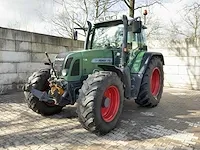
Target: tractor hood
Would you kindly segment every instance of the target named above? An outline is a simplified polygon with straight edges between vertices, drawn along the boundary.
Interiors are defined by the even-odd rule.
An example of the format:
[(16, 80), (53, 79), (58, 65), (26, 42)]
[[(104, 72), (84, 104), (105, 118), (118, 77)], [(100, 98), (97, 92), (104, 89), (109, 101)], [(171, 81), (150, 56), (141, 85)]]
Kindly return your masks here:
[(113, 51), (111, 50), (106, 49), (102, 50), (87, 50), (73, 51), (69, 52), (61, 53), (56, 56), (54, 66), (56, 71), (59, 76), (62, 74), (62, 70), (64, 69), (68, 69), (68, 73), (69, 72), (73, 71), (73, 67), (75, 62), (77, 61), (81, 64), (78, 65), (80, 66), (76, 68), (81, 70), (80, 71), (81, 75), (86, 75), (92, 73), (94, 69), (98, 69), (98, 65), (101, 64), (113, 64)]

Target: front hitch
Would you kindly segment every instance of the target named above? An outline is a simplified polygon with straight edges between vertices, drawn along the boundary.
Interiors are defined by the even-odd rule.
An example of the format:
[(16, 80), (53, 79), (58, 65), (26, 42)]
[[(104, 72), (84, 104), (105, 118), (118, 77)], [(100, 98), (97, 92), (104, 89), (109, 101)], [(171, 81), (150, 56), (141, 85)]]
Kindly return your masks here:
[(32, 93), (33, 95), (39, 99), (39, 101), (42, 101), (50, 103), (55, 103), (55, 101), (51, 98), (49, 96), (46, 91), (43, 91), (43, 92), (36, 89), (32, 87), (32, 84), (25, 84), (22, 88), (23, 91)]
[(55, 101), (51, 98), (49, 96), (46, 91), (43, 92), (33, 88), (32, 87), (30, 92), (33, 94), (33, 95), (39, 99), (39, 101), (42, 101), (50, 103), (55, 103)]
[(41, 91), (34, 88), (33, 88), (31, 84), (25, 84), (22, 89), (23, 89), (23, 91), (32, 93), (33, 95), (39, 99), (39, 101), (42, 101), (48, 103), (52, 103), (50, 104), (54, 103), (56, 105), (63, 106), (67, 106), (65, 105), (71, 104), (72, 97), (70, 93), (69, 94), (68, 90), (65, 90), (63, 94), (58, 97), (61, 97), (56, 100), (56, 98), (54, 99), (45, 91)]

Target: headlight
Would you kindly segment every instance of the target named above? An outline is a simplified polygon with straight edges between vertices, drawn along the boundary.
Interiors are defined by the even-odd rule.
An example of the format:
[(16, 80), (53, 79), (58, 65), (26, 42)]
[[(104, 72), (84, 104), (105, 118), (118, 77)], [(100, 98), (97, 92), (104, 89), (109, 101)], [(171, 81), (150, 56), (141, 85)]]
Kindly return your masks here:
[(68, 73), (68, 69), (63, 69), (62, 72), (62, 76), (66, 76)]

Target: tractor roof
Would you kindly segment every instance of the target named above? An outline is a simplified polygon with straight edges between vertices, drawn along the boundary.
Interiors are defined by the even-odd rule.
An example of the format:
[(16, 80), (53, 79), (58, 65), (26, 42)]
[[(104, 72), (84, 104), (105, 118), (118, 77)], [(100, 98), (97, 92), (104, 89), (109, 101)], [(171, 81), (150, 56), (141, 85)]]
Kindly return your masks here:
[[(110, 21), (106, 21), (98, 23), (96, 23), (94, 24), (95, 28), (106, 27), (115, 26), (121, 24), (123, 24), (123, 21), (121, 20), (114, 20)], [(143, 29), (147, 29), (147, 27), (143, 25), (142, 26)]]
[(94, 24), (95, 28), (105, 27), (114, 26), (121, 24), (123, 24), (123, 21), (121, 20), (113, 20), (109, 21), (106, 21), (98, 23), (96, 23)]

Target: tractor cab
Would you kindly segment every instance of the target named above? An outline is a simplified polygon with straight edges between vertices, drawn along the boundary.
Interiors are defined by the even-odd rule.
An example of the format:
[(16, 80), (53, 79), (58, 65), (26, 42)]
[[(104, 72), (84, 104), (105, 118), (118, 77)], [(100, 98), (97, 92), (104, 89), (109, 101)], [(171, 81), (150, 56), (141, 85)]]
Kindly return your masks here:
[[(145, 43), (144, 34), (143, 36), (144, 30), (142, 29), (146, 29), (141, 23), (141, 22), (137, 20), (141, 18), (136, 18), (135, 21), (131, 22), (128, 24), (128, 28), (124, 25), (122, 20), (110, 21), (99, 24), (95, 24), (95, 28), (94, 37), (93, 43), (92, 43), (90, 48), (95, 49), (95, 48), (99, 48), (99, 46), (107, 48), (120, 49), (122, 48), (124, 42), (127, 42), (127, 50), (130, 50), (142, 47)], [(127, 40), (123, 41), (124, 38), (123, 35), (127, 35)], [(127, 30), (123, 30), (127, 28)], [(127, 32), (127, 34), (125, 33), (123, 32)], [(124, 43), (125, 46), (126, 43)]]
[[(117, 20), (106, 21), (98, 23), (97, 23), (92, 26), (90, 22), (88, 22), (88, 31), (85, 43), (85, 49), (96, 50), (105, 50), (105, 49), (113, 51), (113, 55), (115, 64), (114, 65), (118, 66), (121, 64), (120, 60), (124, 62), (124, 66), (126, 64), (129, 56), (132, 53), (136, 50), (147, 50), (146, 41), (145, 37), (144, 30), (146, 27), (142, 25), (142, 22), (140, 17), (135, 18), (130, 20), (128, 20), (126, 16), (123, 16), (123, 19)], [(123, 59), (120, 58), (123, 57)]]

